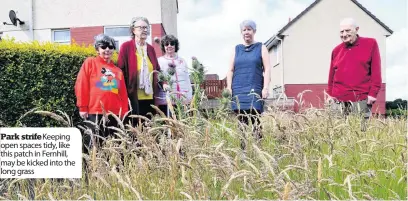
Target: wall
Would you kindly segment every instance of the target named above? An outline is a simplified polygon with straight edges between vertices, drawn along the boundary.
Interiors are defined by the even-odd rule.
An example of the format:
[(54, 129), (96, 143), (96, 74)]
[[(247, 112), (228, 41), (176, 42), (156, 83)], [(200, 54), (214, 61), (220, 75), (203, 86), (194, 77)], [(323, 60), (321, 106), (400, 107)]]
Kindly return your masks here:
[[(271, 68), (271, 81), (269, 86), (269, 90), (270, 98), (272, 98), (274, 94), (273, 90), (275, 87), (282, 86), (283, 82), (282, 77), (282, 68), (281, 45), (278, 45), (276, 50), (278, 53), (276, 54), (275, 50), (271, 49), (269, 52)], [(279, 57), (279, 60), (276, 58)], [(278, 61), (280, 62), (278, 64), (277, 60)]]
[[(30, 3), (29, 5), (30, 0), (3, 0), (1, 1), (0, 12), (0, 31), (6, 32), (13, 31), (27, 31), (29, 30), (30, 20)], [(11, 23), (9, 16), (9, 11), (13, 9), (16, 13), (17, 18), (25, 22), (25, 25), (20, 26), (20, 25), (15, 26), (11, 25), (3, 25), (3, 22)]]
[[(300, 105), (295, 102), (294, 110), (297, 111), (299, 110), (300, 106), (304, 108), (308, 108), (312, 106), (318, 108), (323, 108), (325, 101), (325, 97), (328, 97), (323, 93), (327, 88), (327, 84), (285, 84), (286, 94), (289, 97), (294, 97), (297, 102), (300, 103), (300, 95), (303, 91), (302, 99), (304, 104)], [(386, 102), (385, 94), (386, 84), (382, 84), (380, 91), (378, 95), (377, 100), (372, 109), (372, 113), (385, 114), (385, 100)]]
[[(72, 0), (68, 1), (56, 0), (3, 0), (0, 9), (0, 22), (5, 21), (11, 23), (8, 16), (9, 10), (14, 9), (17, 13), (17, 17), (26, 22), (24, 26), (13, 26), (0, 24), (0, 31), (3, 31), (4, 38), (9, 37), (15, 37), (17, 41), (28, 41), (32, 39), (43, 41), (52, 41), (52, 29), (72, 29), (71, 37), (80, 43), (84, 42), (86, 44), (90, 43), (94, 36), (98, 33), (103, 33), (103, 26), (123, 26), (128, 27), (132, 18), (136, 16), (146, 16), (152, 25), (157, 24), (161, 26), (162, 17), (161, 0), (119, 0), (115, 1), (107, 0)], [(172, 19), (176, 23), (176, 15), (166, 21), (170, 29), (176, 29), (176, 24), (173, 24)], [(33, 2), (32, 6), (33, 10), (32, 14), (34, 23), (30, 22), (30, 2)], [(160, 27), (154, 34), (161, 36), (163, 31)], [(33, 25), (33, 34), (34, 38), (32, 38), (29, 25)], [(171, 10), (165, 9), (164, 12), (170, 12)], [(173, 4), (165, 3), (169, 5)]]
[(161, 50), (160, 45), (154, 42), (154, 38), (156, 37), (160, 38), (165, 35), (165, 32), (163, 27), (162, 24), (153, 24), (152, 27), (152, 44), (155, 50), (157, 58), (163, 55), (162, 51)]
[(355, 18), (360, 27), (359, 35), (363, 36), (376, 38), (379, 45), (382, 62), (382, 75), (385, 82), (386, 52), (385, 44), (387, 31), (382, 27), (355, 4), (348, 0), (323, 0), (286, 30), (283, 34), (286, 35), (284, 41), (284, 55), (285, 61), (284, 66), (285, 78), (285, 84), (327, 84), (331, 53), (332, 49), (341, 42), (339, 35), (339, 24), (341, 20), (346, 17), (351, 17)]
[(93, 37), (99, 34), (104, 32), (104, 27), (102, 26), (95, 26), (93, 27), (84, 27), (72, 28), (70, 29), (71, 35), (71, 41), (73, 41), (74, 39), (75, 43), (76, 43), (80, 45), (84, 44), (86, 45), (93, 44), (94, 40), (94, 38)]
[(176, 36), (177, 38), (177, 12), (178, 14), (177, 7), (177, 0), (161, 0), (161, 20), (163, 24), (164, 29), (166, 32), (166, 34), (171, 34)]
[(160, 0), (114, 0), (71, 0), (67, 1), (59, 0), (34, 0), (34, 29), (61, 28), (65, 28), (91, 26), (110, 25), (129, 25), (133, 16), (146, 16), (151, 23), (161, 23), (161, 19)]

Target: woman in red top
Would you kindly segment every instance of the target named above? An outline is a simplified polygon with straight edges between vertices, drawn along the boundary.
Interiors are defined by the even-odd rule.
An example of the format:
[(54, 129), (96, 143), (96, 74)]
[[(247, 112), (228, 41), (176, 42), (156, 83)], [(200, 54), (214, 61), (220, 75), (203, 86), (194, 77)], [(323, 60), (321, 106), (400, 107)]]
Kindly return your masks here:
[[(117, 127), (116, 119), (111, 115), (109, 113), (116, 115), (122, 119), (129, 109), (128, 104), (128, 96), (124, 76), (120, 68), (114, 65), (111, 59), (115, 48), (115, 42), (111, 37), (101, 34), (96, 36), (94, 46), (98, 54), (98, 57), (90, 57), (85, 60), (77, 76), (75, 87), (75, 91), (77, 99), (77, 106), (79, 109), (80, 116), (86, 120), (100, 124), (104, 116), (107, 124), (99, 129), (102, 131), (98, 134), (105, 138), (113, 134), (113, 130), (107, 129), (107, 127), (112, 126)], [(89, 145), (90, 141), (89, 137), (84, 136), (85, 144)], [(99, 140), (101, 144), (103, 142)]]

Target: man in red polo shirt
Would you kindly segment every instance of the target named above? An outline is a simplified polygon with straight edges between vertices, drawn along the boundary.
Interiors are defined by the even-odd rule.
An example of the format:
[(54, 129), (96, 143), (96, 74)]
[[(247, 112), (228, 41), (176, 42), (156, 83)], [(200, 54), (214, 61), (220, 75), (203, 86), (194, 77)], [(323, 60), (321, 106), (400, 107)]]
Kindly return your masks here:
[(358, 35), (359, 28), (354, 20), (350, 18), (346, 18), (340, 22), (340, 36), (342, 43), (338, 45), (332, 50), (331, 61), (328, 80), (328, 94), (338, 103), (342, 106), (344, 114), (347, 115), (351, 112), (362, 112), (364, 115), (362, 130), (365, 130), (365, 122), (371, 115), (371, 110), (372, 106), (375, 102), (380, 89), (382, 81), (381, 72), (381, 61), (378, 44), (374, 38), (362, 37)]

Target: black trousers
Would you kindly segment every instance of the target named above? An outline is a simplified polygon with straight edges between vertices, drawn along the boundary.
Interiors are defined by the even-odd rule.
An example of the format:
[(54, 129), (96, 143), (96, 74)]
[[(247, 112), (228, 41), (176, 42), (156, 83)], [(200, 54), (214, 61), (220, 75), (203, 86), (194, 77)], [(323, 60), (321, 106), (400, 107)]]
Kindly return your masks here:
[[(167, 115), (167, 113), (168, 105), (160, 105), (158, 106), (161, 111), (166, 115)], [(172, 105), (172, 106), (176, 113), (177, 107), (177, 105)], [(171, 111), (169, 111), (169, 118), (172, 114)]]
[[(261, 131), (262, 129), (259, 115), (260, 115), (261, 112), (258, 110), (237, 110), (233, 111), (238, 115), (238, 121), (241, 123), (249, 126), (251, 122), (252, 126), (252, 133), (254, 137), (257, 141), (261, 140), (263, 137)], [(241, 139), (241, 148), (244, 149), (246, 148), (246, 142), (245, 144), (246, 139)], [(244, 128), (241, 126), (239, 126), (239, 127), (242, 132)], [(244, 135), (243, 138), (245, 138)]]
[[(89, 114), (86, 120), (94, 123), (92, 124), (88, 122), (84, 122), (83, 125), (87, 130), (90, 129), (92, 133), (93, 137), (87, 132), (82, 132), (83, 145), (82, 152), (88, 156), (94, 145), (98, 146), (95, 148), (101, 148), (108, 137), (116, 137), (114, 133), (115, 130), (108, 128), (111, 127), (118, 127), (118, 123), (116, 119), (112, 116), (108, 116), (107, 120), (103, 121), (103, 115)], [(88, 165), (84, 157), (83, 160), (83, 166), (85, 173), (85, 180), (88, 186), (89, 183), (88, 176)], [(120, 154), (122, 165), (124, 165), (124, 155)]]
[[(146, 100), (138, 100), (135, 94), (130, 94), (129, 97), (132, 109), (131, 113), (129, 114), (134, 115), (139, 115), (149, 118), (147, 119), (151, 119), (152, 115), (154, 116), (157, 113), (156, 110), (150, 106), (155, 104), (154, 99)], [(138, 118), (128, 118), (128, 116), (125, 120), (125, 124), (128, 124), (129, 121), (133, 127), (135, 127), (139, 125), (139, 122), (143, 123), (145, 120)]]
[(99, 136), (94, 136), (94, 137), (93, 141), (90, 135), (86, 133), (83, 133), (83, 153), (89, 154), (90, 150), (92, 147), (92, 145), (96, 145), (98, 148), (102, 147), (103, 143), (109, 136), (113, 136), (114, 138), (114, 132), (116, 131), (107, 127), (118, 127), (118, 123), (116, 119), (112, 116), (109, 116), (107, 120), (103, 121), (103, 117), (100, 113), (100, 115), (93, 114), (89, 114), (87, 119), (85, 120), (92, 122), (97, 125), (90, 124), (92, 123), (85, 122), (85, 127), (91, 129), (92, 133), (97, 135)]
[(247, 125), (251, 122), (254, 127), (260, 127), (260, 123), (261, 123), (259, 118), (260, 112), (261, 111), (255, 110), (235, 110), (235, 112), (238, 116), (238, 120), (242, 123)]

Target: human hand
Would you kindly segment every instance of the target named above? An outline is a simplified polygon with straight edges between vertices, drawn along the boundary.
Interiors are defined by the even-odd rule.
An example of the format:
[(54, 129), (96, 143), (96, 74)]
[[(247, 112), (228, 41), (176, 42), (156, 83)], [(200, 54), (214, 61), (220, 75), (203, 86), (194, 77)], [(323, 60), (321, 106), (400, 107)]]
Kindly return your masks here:
[(269, 90), (266, 88), (265, 87), (262, 91), (262, 98), (264, 99), (268, 98), (269, 94)]
[(81, 112), (79, 113), (81, 117), (81, 118), (86, 119), (88, 116), (88, 112)]
[(328, 96), (328, 100), (329, 104), (335, 103), (339, 102), (338, 101), (336, 98), (329, 95)]
[(227, 87), (226, 89), (231, 95), (232, 93), (232, 88), (231, 87)]
[(169, 85), (167, 84), (163, 84), (163, 90), (166, 91), (171, 91)]
[(375, 97), (369, 96), (368, 95), (367, 104), (370, 105), (371, 105), (375, 103), (377, 99)]

